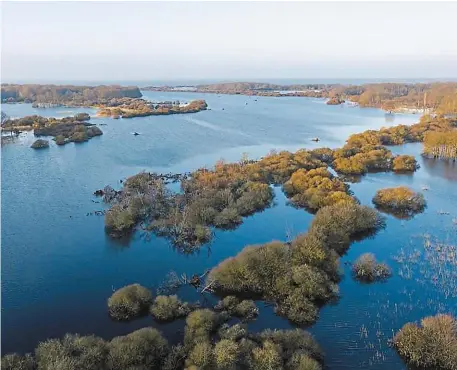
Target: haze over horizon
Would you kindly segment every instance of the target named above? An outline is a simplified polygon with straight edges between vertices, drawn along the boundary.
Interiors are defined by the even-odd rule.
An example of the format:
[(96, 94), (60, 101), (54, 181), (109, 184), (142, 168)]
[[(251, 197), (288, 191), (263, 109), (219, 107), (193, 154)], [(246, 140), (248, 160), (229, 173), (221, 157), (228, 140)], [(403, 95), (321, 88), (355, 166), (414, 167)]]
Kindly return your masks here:
[(104, 2), (62, 2), (44, 3), (2, 2), (2, 82), (107, 81), (249, 80), (284, 79), (304, 80), (309, 79), (457, 79), (457, 31), (454, 26), (457, 3), (379, 3), (247, 2), (218, 3)]

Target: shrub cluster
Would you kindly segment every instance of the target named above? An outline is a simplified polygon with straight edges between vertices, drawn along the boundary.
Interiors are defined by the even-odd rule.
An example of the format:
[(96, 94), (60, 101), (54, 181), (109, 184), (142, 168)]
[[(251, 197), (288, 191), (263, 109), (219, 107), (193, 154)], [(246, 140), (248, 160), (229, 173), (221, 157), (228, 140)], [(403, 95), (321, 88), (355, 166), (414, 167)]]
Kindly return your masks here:
[[(109, 200), (112, 206), (105, 216), (105, 227), (112, 236), (121, 236), (129, 232), (140, 222), (144, 222), (149, 230), (160, 236), (168, 237), (173, 244), (186, 251), (191, 251), (210, 240), (212, 236), (211, 228), (232, 229), (242, 223), (242, 218), (263, 210), (271, 204), (273, 197), (272, 184), (281, 184), (287, 181), (293, 173), (300, 169), (306, 170), (321, 169), (311, 175), (318, 176), (332, 156), (331, 149), (325, 149), (313, 151), (300, 150), (295, 153), (283, 152), (277, 153), (273, 152), (258, 161), (242, 160), (238, 163), (217, 162), (212, 170), (202, 169), (195, 171), (181, 181), (181, 191), (176, 193), (168, 191), (157, 174), (140, 173), (126, 180), (122, 190)], [(309, 189), (306, 193), (310, 207), (318, 208), (325, 204), (331, 204), (343, 199), (348, 200), (347, 187), (336, 179), (329, 178), (335, 190), (340, 188), (342, 192), (325, 189), (327, 180), (323, 179), (323, 183), (318, 188)], [(131, 184), (142, 183), (137, 188)]]
[(176, 102), (164, 102), (156, 103), (150, 102), (144, 99), (132, 98), (121, 98), (112, 100), (107, 104), (99, 103), (100, 108), (96, 116), (101, 116), (117, 118), (127, 118), (142, 117), (154, 115), (167, 115), (172, 114), (195, 113), (207, 109), (207, 103), (203, 100), (195, 100), (183, 105), (178, 101)]
[(233, 369), (272, 370), (281, 369), (297, 369), (296, 364), (312, 364), (311, 369), (321, 369), (321, 363), (323, 356), (321, 349), (309, 333), (300, 329), (290, 330), (266, 330), (257, 334), (249, 334), (243, 324), (237, 324), (231, 327), (225, 324), (218, 331), (218, 339), (214, 344), (211, 340), (211, 335), (221, 322), (215, 313), (210, 314), (207, 310), (198, 310), (189, 315), (185, 331), (185, 344), (188, 354), (185, 361), (186, 369), (216, 369), (220, 370)]
[(381, 280), (384, 280), (391, 276), (391, 269), (386, 264), (377, 262), (375, 256), (370, 253), (365, 253), (360, 256), (354, 263), (352, 267), (353, 276), (358, 280), (369, 283)]
[(424, 141), (424, 149), (423, 154), (428, 157), (446, 159), (456, 161), (457, 159), (457, 130), (453, 129), (446, 132), (429, 132), (425, 134)]
[(416, 160), (414, 156), (406, 155), (398, 155), (400, 156), (396, 156), (393, 160), (393, 164), (392, 169), (397, 172), (412, 172), (416, 171), (419, 167)]
[(297, 206), (304, 207), (312, 211), (316, 211), (325, 206), (336, 204), (340, 202), (350, 202), (355, 200), (349, 193), (349, 187), (343, 182), (331, 174), (325, 167), (315, 169), (307, 170), (301, 169), (293, 173), (289, 180), (284, 185), (284, 190), (287, 196), (291, 198), (292, 203)]
[(36, 149), (48, 148), (49, 146), (49, 142), (47, 140), (41, 139), (37, 139), (31, 146), (31, 148)]
[(420, 369), (457, 370), (457, 320), (451, 316), (439, 314), (439, 315), (424, 318), (421, 322), (421, 327), (414, 323), (409, 323), (403, 326), (401, 330), (396, 334), (393, 340), (393, 344), (400, 356), (404, 358), (409, 365)]
[(408, 218), (413, 216), (418, 213), (422, 212), (426, 206), (426, 202), (423, 195), (421, 193), (417, 193), (405, 186), (399, 186), (401, 187), (379, 189), (373, 199), (373, 202), (377, 208), (385, 212), (401, 218), (403, 217)]
[[(142, 96), (138, 87), (134, 86), (105, 85), (97, 86), (58, 85), (50, 85), (28, 84), (21, 85), (13, 84), (4, 84), (1, 88), (1, 96), (2, 102), (35, 102), (40, 104), (49, 105), (55, 104), (60, 105), (64, 104), (70, 106), (92, 106), (98, 103), (107, 102), (114, 98), (126, 97), (137, 98)], [(78, 116), (83, 117), (80, 113)]]
[(348, 144), (341, 149), (336, 150), (334, 154), (335, 159), (332, 164), (332, 166), (337, 172), (348, 175), (362, 175), (368, 172), (385, 171), (391, 170), (392, 164), (392, 155), (391, 151), (382, 146), (371, 145), (367, 145), (360, 147), (352, 147)]
[[(174, 193), (167, 190), (162, 180), (156, 178), (155, 174), (141, 173), (130, 178), (125, 182), (120, 196), (116, 198), (110, 210), (105, 215), (105, 225), (111, 235), (116, 236), (122, 235), (131, 230), (138, 222), (143, 221), (148, 225), (148, 229), (158, 235), (167, 237), (177, 246), (185, 250), (191, 250), (209, 241), (212, 237), (211, 226), (223, 229), (231, 229), (242, 223), (242, 217), (260, 211), (269, 206), (273, 198), (273, 192), (269, 185), (258, 181), (251, 181), (242, 165), (231, 165), (219, 164), (213, 171), (205, 170), (199, 170), (191, 174), (189, 178), (181, 182), (182, 192)], [(134, 186), (139, 181), (140, 186)]]
[(128, 320), (147, 312), (152, 302), (152, 294), (150, 290), (138, 284), (134, 284), (123, 287), (114, 292), (108, 300), (108, 307), (110, 316), (117, 320)]
[[(345, 251), (353, 238), (375, 231), (384, 225), (383, 219), (375, 210), (350, 202), (345, 202), (325, 207), (318, 211), (308, 232), (298, 237), (291, 244), (272, 242), (263, 245), (245, 247), (237, 256), (226, 259), (210, 271), (208, 279), (221, 292), (258, 295), (264, 299), (276, 302), (278, 314), (282, 315), (299, 324), (312, 324), (317, 318), (319, 305), (335, 297), (337, 293), (337, 282), (339, 277), (338, 264), (338, 254)], [(226, 304), (234, 306), (231, 297)]]
[(222, 310), (227, 311), (231, 315), (239, 317), (246, 319), (252, 319), (258, 315), (259, 311), (255, 304), (253, 300), (244, 300), (240, 301), (237, 297), (233, 296), (226, 296), (223, 300), (219, 301), (215, 308), (216, 311), (220, 311)]
[(192, 310), (192, 308), (189, 304), (185, 302), (181, 302), (175, 294), (171, 296), (157, 296), (155, 299), (153, 304), (150, 309), (151, 313), (157, 320), (164, 321), (170, 321), (178, 318), (187, 316)]
[[(63, 145), (70, 142), (81, 142), (86, 141), (93, 137), (104, 134), (97, 126), (89, 124), (87, 121), (91, 117), (86, 113), (81, 113), (71, 117), (65, 117), (60, 119), (54, 118), (48, 118), (35, 115), (16, 119), (7, 119), (2, 125), (3, 128), (7, 130), (12, 130), (16, 129), (21, 130), (34, 130), (34, 135), (38, 137), (41, 136), (53, 136), (58, 145)], [(35, 143), (39, 144), (48, 141), (39, 139)]]
[(136, 369), (140, 370), (155, 369), (160, 369), (169, 352), (168, 342), (162, 336), (160, 332), (153, 328), (142, 328), (125, 336), (115, 337), (109, 343), (96, 336), (81, 336), (77, 334), (67, 334), (61, 339), (50, 339), (40, 343), (35, 350), (34, 357), (29, 354), (25, 356), (14, 354), (3, 356), (1, 363), (2, 370), (48, 370), (52, 369), (73, 370), (115, 370)]

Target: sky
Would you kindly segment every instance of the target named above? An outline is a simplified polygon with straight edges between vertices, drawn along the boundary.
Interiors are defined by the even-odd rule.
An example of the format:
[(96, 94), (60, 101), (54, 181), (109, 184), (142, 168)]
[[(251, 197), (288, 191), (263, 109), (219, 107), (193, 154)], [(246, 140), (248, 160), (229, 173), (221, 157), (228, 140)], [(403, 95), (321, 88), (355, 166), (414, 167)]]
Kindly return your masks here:
[(1, 4), (2, 15), (1, 76), (3, 82), (161, 80), (191, 80), (208, 79), (231, 80), (282, 79), (381, 78), (457, 78), (457, 28), (455, 22), (457, 2), (400, 3), (350, 2), (94, 2), (5, 2)]

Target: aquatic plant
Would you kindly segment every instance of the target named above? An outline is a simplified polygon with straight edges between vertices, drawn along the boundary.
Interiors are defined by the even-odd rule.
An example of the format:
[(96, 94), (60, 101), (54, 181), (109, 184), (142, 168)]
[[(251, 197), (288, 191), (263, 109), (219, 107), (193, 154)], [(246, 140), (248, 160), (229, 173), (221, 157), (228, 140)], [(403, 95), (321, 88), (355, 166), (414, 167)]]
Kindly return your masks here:
[(409, 323), (403, 326), (393, 339), (394, 346), (397, 351), (406, 361), (410, 365), (422, 369), (453, 370), (457, 370), (457, 321), (452, 316), (448, 315), (438, 314), (439, 315), (427, 317), (421, 320), (421, 327), (414, 323)]
[(386, 188), (378, 190), (372, 200), (377, 208), (385, 212), (390, 213), (399, 217), (411, 217), (418, 213), (422, 212), (426, 206), (426, 202), (423, 195), (421, 193), (417, 193), (405, 186), (400, 186), (393, 188)]
[(113, 293), (111, 297), (108, 300), (108, 309), (111, 317), (117, 320), (128, 320), (147, 312), (147, 311), (152, 303), (152, 294), (150, 290), (138, 284), (132, 284), (119, 289)]
[(354, 277), (358, 280), (365, 282), (373, 282), (386, 279), (391, 276), (391, 269), (386, 264), (377, 262), (375, 256), (371, 253), (365, 253), (360, 256), (354, 263), (352, 267), (352, 272)]

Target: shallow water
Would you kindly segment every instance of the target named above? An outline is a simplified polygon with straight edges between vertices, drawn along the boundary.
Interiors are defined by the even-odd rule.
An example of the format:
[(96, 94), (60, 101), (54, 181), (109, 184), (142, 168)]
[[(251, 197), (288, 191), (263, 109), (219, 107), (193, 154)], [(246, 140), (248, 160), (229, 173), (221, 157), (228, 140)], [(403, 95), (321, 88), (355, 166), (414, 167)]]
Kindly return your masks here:
[[(378, 110), (325, 105), (323, 99), (279, 98), (173, 93), (144, 92), (145, 97), (155, 101), (206, 99), (211, 110), (189, 115), (156, 116), (121, 120), (93, 118), (93, 123), (102, 124), (103, 136), (94, 138), (87, 143), (58, 147), (51, 141), (49, 149), (33, 150), (29, 148), (34, 139), (29, 133), (2, 147), (2, 352), (31, 351), (39, 341), (69, 332), (94, 333), (107, 339), (147, 325), (158, 325), (149, 317), (127, 323), (112, 322), (107, 315), (106, 302), (113, 290), (130, 283), (137, 282), (152, 288), (157, 286), (170, 270), (190, 274), (201, 272), (240, 251), (245, 245), (285, 239), (287, 233), (297, 234), (306, 230), (313, 215), (289, 206), (280, 188), (276, 188), (275, 206), (249, 218), (235, 231), (217, 231), (213, 243), (193, 255), (178, 254), (164, 239), (153, 237), (149, 240), (137, 233), (130, 242), (113, 241), (104, 234), (103, 217), (86, 215), (104, 207), (91, 193), (107, 184), (118, 187), (120, 179), (143, 170), (181, 172), (212, 165), (217, 159), (238, 160), (245, 151), (252, 158), (258, 158), (272, 149), (294, 150), (303, 147), (341, 146), (349, 134), (383, 126), (415, 123), (419, 117), (412, 115), (396, 115), (393, 121)], [(441, 310), (456, 310), (455, 298), (444, 300), (435, 288), (414, 279), (406, 280), (396, 275), (386, 283), (368, 286), (356, 283), (351, 279), (348, 266), (344, 265), (346, 275), (340, 286), (342, 297), (336, 305), (323, 307), (319, 321), (311, 329), (326, 352), (326, 365), (331, 369), (367, 368), (369, 364), (375, 369), (402, 368), (401, 360), (386, 347), (385, 340), (405, 322), (435, 312), (438, 302)], [(426, 184), (431, 189), (425, 193), (429, 206), (427, 210), (408, 222), (388, 216), (388, 227), (374, 238), (353, 245), (342, 261), (352, 261), (361, 253), (371, 251), (397, 269), (392, 257), (402, 248), (411, 248), (423, 240), (414, 237), (427, 232), (443, 239), (455, 240), (456, 232), (451, 219), (457, 218), (457, 169), (454, 164), (421, 160), (421, 169), (412, 176), (387, 173), (370, 175), (351, 187), (362, 202), (369, 205), (377, 188), (405, 184), (419, 190)], [(82, 111), (93, 112), (87, 109), (55, 108), (34, 110), (28, 103), (1, 107), (10, 116), (37, 114), (60, 117)], [(259, 304), (262, 315), (249, 326), (254, 331), (267, 327), (290, 327), (287, 321), (272, 314), (272, 309)], [(159, 326), (172, 340), (180, 337), (183, 324), (179, 322)], [(420, 145), (406, 145), (392, 150), (420, 153)], [(194, 299), (195, 294), (187, 290), (182, 292), (183, 298)], [(310, 140), (316, 136), (322, 140), (318, 144)], [(450, 215), (438, 215), (437, 211), (449, 211)], [(433, 297), (433, 304), (427, 303), (427, 297)]]

